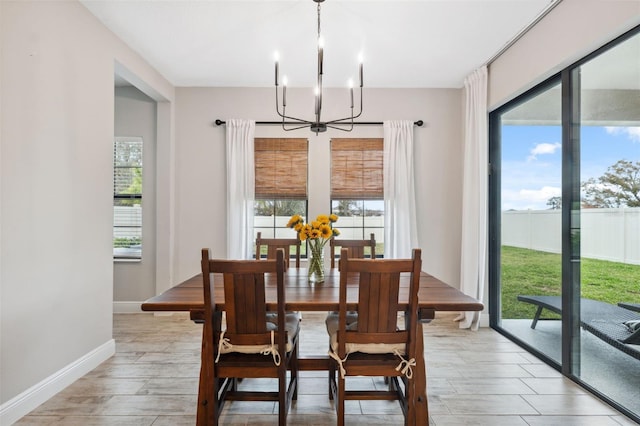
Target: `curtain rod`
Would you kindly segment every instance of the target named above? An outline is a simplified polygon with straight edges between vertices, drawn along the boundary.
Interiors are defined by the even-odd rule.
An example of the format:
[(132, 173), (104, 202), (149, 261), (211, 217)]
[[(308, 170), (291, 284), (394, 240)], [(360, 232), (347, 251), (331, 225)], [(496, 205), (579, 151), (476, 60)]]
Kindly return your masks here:
[(497, 52), (489, 59), (485, 63), (486, 66), (489, 66), (517, 42), (530, 30), (538, 23), (557, 6), (561, 3), (562, 0), (550, 0), (550, 3), (527, 25), (522, 29)]
[[(256, 121), (255, 124), (258, 125), (281, 125), (284, 123), (281, 121)], [(353, 125), (383, 125), (383, 122), (353, 122)], [(226, 124), (226, 122), (217, 118), (214, 123), (218, 126)], [(413, 123), (415, 126), (422, 127), (424, 123), (422, 120), (418, 120)], [(296, 122), (284, 122), (285, 125), (290, 125), (301, 124)], [(352, 123), (344, 123), (346, 126)]]

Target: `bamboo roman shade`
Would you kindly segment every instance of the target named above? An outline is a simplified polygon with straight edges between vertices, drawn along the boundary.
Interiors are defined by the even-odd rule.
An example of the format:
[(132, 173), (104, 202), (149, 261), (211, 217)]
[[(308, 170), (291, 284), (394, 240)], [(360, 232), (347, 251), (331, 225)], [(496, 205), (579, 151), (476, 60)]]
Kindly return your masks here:
[(255, 199), (307, 199), (307, 186), (308, 142), (306, 138), (255, 138)]
[(346, 199), (383, 199), (383, 138), (333, 138), (331, 142), (331, 198), (335, 200)]

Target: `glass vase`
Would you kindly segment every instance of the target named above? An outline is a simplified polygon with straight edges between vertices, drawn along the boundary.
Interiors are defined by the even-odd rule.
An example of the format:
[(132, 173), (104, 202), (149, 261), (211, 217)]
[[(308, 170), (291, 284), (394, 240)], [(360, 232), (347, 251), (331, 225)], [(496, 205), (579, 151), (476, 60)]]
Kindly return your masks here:
[(324, 282), (324, 252), (323, 247), (319, 244), (315, 244), (310, 241), (309, 246), (310, 250), (309, 257), (308, 279), (310, 283), (319, 283)]

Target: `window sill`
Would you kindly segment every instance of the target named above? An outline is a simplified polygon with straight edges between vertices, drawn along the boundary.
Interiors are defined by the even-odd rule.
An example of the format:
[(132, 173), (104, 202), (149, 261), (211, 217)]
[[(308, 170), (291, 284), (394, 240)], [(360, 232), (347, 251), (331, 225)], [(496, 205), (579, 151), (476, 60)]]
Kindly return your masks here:
[(113, 258), (114, 263), (141, 263), (142, 258)]

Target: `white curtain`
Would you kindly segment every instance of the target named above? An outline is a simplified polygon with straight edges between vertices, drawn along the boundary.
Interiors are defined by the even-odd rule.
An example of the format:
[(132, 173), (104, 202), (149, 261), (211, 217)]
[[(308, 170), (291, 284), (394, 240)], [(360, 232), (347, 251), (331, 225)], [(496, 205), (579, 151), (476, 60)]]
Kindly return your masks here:
[[(487, 208), (488, 186), (488, 126), (487, 103), (487, 67), (483, 66), (472, 73), (464, 80), (465, 112), (464, 164), (462, 211), (461, 268), (461, 290), (466, 294), (483, 302), (485, 289), (487, 265)], [(462, 312), (458, 318), (460, 322), (459, 327), (477, 330), (480, 320), (480, 312)]]
[(253, 225), (255, 189), (254, 146), (255, 120), (228, 119), (226, 123), (226, 150), (227, 184), (227, 255), (228, 259), (251, 259), (253, 255)]
[(384, 164), (383, 168), (384, 178), (384, 204), (385, 208), (384, 225), (384, 258), (410, 258), (412, 249), (418, 247), (416, 219), (414, 173), (413, 136), (413, 121), (384, 121)]

